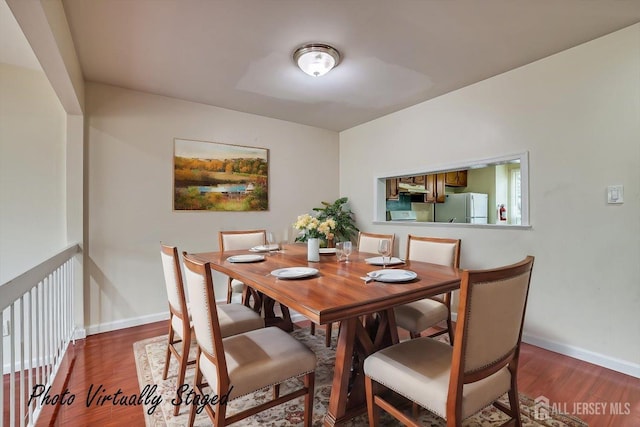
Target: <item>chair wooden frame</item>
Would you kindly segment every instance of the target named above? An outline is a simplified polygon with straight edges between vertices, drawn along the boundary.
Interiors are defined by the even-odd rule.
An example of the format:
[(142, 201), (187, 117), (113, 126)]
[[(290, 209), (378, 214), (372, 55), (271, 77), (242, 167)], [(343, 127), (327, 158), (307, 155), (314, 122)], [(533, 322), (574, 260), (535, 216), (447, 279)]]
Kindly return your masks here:
[[(235, 235), (252, 234), (262, 234), (262, 244), (266, 244), (266, 230), (262, 229), (257, 229), (255, 230), (237, 230), (219, 231), (218, 238), (219, 248), (221, 252), (225, 252), (225, 243), (224, 245), (225, 236)], [(227, 283), (227, 303), (231, 303), (233, 292), (232, 283), (233, 279), (229, 276)], [(248, 294), (250, 291), (243, 291), (243, 302), (248, 298)], [(236, 250), (236, 248), (232, 249), (226, 249), (229, 250)], [(248, 248), (241, 248), (244, 249), (250, 249)]]
[[(506, 367), (510, 374), (510, 386), (508, 391), (509, 407), (497, 401), (492, 402), (494, 406), (513, 418), (505, 424), (513, 423), (518, 427), (522, 426), (517, 385), (517, 373), (524, 320), (525, 316), (534, 257), (528, 255), (524, 260), (508, 266), (489, 270), (475, 271), (465, 270), (462, 275), (456, 334), (457, 340), (453, 347), (450, 375), (446, 406), (446, 419), (448, 427), (459, 427), (462, 423), (463, 386), (486, 378)], [(475, 286), (490, 282), (504, 281), (524, 274), (528, 274), (518, 333), (515, 344), (509, 350), (481, 368), (466, 371), (465, 364), (465, 354), (468, 338), (470, 313), (473, 309), (471, 302)], [(365, 382), (369, 420), (370, 426), (375, 427), (379, 424), (380, 407), (408, 426), (419, 427), (418, 423), (393, 405), (381, 395), (383, 386), (366, 375)]]
[[(409, 234), (407, 238), (406, 259), (411, 261), (411, 249), (412, 243), (417, 241), (437, 243), (448, 244), (455, 244), (454, 254), (452, 267), (459, 269), (461, 240), (459, 239), (418, 236)], [(447, 292), (441, 297), (439, 296), (430, 298), (441, 303), (447, 308), (448, 313), (446, 322), (447, 324), (447, 328), (428, 335), (430, 337), (435, 337), (443, 334), (448, 333), (451, 345), (453, 345), (454, 341), (454, 330), (451, 318), (451, 308), (452, 292)], [(417, 338), (421, 336), (421, 331), (409, 331), (411, 338)], [(424, 260), (415, 259), (422, 262)]]
[[(163, 380), (167, 379), (169, 365), (171, 354), (175, 357), (178, 362), (179, 366), (177, 382), (177, 386), (183, 385), (185, 376), (187, 365), (195, 363), (195, 360), (188, 360), (189, 350), (192, 338), (192, 332), (184, 287), (181, 267), (178, 252), (176, 247), (165, 245), (161, 243), (161, 252), (166, 255), (172, 257), (172, 260), (175, 274), (173, 278), (165, 277), (167, 282), (173, 279), (179, 302), (179, 307), (176, 307), (169, 302), (169, 307), (170, 315), (169, 319), (168, 344), (165, 359), (165, 366), (163, 372)], [(182, 324), (181, 339), (176, 339), (173, 323), (174, 317), (180, 318)], [(173, 410), (173, 415), (177, 416), (180, 408), (177, 404)], [(175, 345), (182, 342), (182, 355)]]
[[(206, 393), (202, 390), (210, 384), (203, 381), (203, 375), (200, 369), (201, 354), (216, 368), (217, 382), (214, 392), (218, 397), (227, 396), (232, 386), (230, 382), (223, 343), (215, 301), (212, 275), (210, 263), (200, 263), (192, 261), (185, 253), (184, 262), (186, 268), (204, 277), (206, 285), (204, 291), (208, 306), (214, 308), (208, 311), (213, 340), (213, 354), (208, 352), (199, 345), (197, 346), (196, 369), (194, 383), (194, 391), (201, 399)], [(305, 427), (311, 427), (313, 403), (313, 394), (315, 378), (315, 372), (311, 372), (304, 375), (304, 386), (281, 397), (279, 384), (274, 386), (273, 399), (264, 403), (235, 414), (230, 417), (226, 417), (226, 404), (217, 404), (218, 409), (215, 413), (211, 405), (205, 405), (204, 408), (214, 426), (219, 427), (234, 423), (268, 409), (301, 396), (305, 396), (304, 407), (304, 423)], [(193, 426), (196, 414), (196, 405), (191, 405), (188, 425)]]

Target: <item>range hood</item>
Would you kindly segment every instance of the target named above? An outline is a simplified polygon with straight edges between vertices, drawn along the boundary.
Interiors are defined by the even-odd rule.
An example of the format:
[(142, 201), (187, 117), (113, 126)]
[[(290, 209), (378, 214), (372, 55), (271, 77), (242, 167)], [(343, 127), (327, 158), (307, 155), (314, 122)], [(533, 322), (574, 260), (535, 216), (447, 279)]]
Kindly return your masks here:
[(399, 189), (399, 192), (414, 194), (426, 194), (430, 192), (426, 190), (424, 185), (411, 184), (405, 183), (400, 182), (398, 185)]

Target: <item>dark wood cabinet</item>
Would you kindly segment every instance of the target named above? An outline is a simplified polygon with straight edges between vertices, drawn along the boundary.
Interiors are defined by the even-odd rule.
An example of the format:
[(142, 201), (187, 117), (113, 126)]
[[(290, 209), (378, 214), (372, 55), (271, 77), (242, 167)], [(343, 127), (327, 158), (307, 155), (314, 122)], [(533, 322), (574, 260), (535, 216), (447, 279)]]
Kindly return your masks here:
[(400, 177), (398, 182), (411, 185), (424, 185), (425, 181), (425, 175), (419, 175), (415, 176)]
[(467, 187), (467, 170), (461, 170), (459, 171), (447, 172), (445, 175), (445, 185), (449, 186), (458, 187)]
[(393, 178), (391, 179), (387, 179), (386, 182), (386, 199), (389, 200), (399, 200), (399, 179), (397, 178)]
[(386, 180), (386, 200), (399, 200), (400, 191), (409, 192), (417, 192), (419, 191), (408, 189), (410, 186), (423, 186), (427, 192), (424, 196), (424, 202), (429, 203), (444, 203), (446, 199), (445, 190), (447, 186), (454, 187), (467, 187), (467, 171), (464, 170), (450, 172), (410, 176), (395, 178), (390, 178)]
[(425, 194), (425, 203), (445, 203), (445, 184), (446, 174), (432, 174), (425, 176), (425, 187), (427, 191), (427, 194)]

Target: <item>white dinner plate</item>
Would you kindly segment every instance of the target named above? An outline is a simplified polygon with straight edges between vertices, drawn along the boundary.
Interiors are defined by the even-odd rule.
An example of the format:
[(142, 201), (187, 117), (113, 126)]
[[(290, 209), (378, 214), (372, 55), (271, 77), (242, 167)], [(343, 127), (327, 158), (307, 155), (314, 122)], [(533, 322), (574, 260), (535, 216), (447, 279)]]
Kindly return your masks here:
[[(364, 260), (367, 264), (383, 266), (383, 258), (381, 257), (374, 257), (372, 258), (368, 258)], [(388, 258), (386, 265), (390, 266), (391, 265), (397, 265), (402, 264), (405, 262), (404, 261), (400, 259), (395, 257), (391, 257), (390, 260)]]
[(409, 270), (395, 269), (381, 269), (383, 270), (378, 270), (367, 273), (367, 276), (372, 277), (375, 281), (384, 282), (404, 282), (412, 280), (416, 278), (417, 274), (414, 272)]
[(234, 263), (248, 263), (262, 261), (265, 259), (264, 255), (251, 254), (247, 254), (245, 255), (239, 255), (231, 256), (227, 258), (227, 261)]
[(319, 253), (322, 254), (335, 254), (336, 252), (336, 248), (319, 248)]
[(271, 271), (271, 275), (281, 279), (294, 279), (307, 277), (312, 276), (318, 273), (318, 269), (307, 267), (292, 267), (288, 268), (284, 268), (278, 269)]
[(278, 244), (273, 244), (271, 245), (261, 245), (255, 246), (249, 249), (252, 252), (267, 252), (276, 250), (280, 249)]

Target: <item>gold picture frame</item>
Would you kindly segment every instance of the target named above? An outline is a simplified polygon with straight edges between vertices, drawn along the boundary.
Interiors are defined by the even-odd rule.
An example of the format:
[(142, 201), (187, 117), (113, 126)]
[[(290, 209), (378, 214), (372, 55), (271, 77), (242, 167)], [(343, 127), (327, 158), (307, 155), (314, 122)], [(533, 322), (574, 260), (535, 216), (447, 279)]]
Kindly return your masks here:
[(174, 138), (174, 173), (173, 210), (179, 211), (268, 211), (268, 196), (269, 150), (264, 148), (177, 138)]

